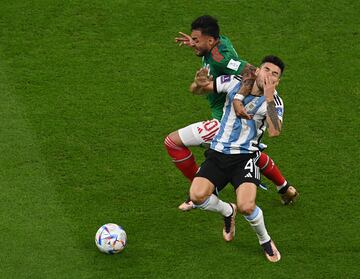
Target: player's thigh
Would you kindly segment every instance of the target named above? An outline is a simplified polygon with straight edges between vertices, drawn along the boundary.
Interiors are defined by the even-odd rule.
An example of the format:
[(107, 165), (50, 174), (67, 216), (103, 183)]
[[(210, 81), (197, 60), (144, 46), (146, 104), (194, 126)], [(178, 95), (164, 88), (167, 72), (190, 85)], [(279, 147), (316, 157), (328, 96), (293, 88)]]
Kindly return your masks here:
[(242, 184), (246, 182), (249, 182), (254, 184), (258, 186), (260, 183), (260, 172), (259, 168), (256, 164), (255, 162), (257, 158), (254, 154), (244, 155), (245, 155), (241, 157), (232, 170), (230, 175), (231, 177), (231, 183), (234, 187), (236, 189)]
[(204, 178), (211, 182), (213, 186), (215, 187), (211, 189), (217, 193), (222, 189), (223, 189), (229, 181), (228, 179), (228, 175), (222, 170), (216, 157), (217, 155), (215, 151), (211, 150), (207, 150), (205, 153), (206, 159), (201, 165), (199, 170), (197, 173), (195, 178)]
[(178, 134), (182, 142), (186, 146), (201, 146), (199, 145), (210, 143), (216, 134), (219, 129), (220, 125), (219, 121), (216, 118), (211, 120), (203, 121), (192, 124), (178, 130)]

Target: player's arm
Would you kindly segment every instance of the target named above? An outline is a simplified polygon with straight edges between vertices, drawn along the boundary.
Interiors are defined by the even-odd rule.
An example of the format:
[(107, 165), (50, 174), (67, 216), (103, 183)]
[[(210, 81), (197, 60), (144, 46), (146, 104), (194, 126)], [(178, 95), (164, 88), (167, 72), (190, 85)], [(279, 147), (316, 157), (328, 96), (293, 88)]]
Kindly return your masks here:
[(280, 135), (282, 126), (282, 119), (280, 119), (276, 106), (276, 101), (280, 101), (276, 100), (275, 91), (276, 84), (270, 81), (269, 77), (264, 78), (264, 94), (266, 101), (267, 108), (266, 119), (268, 126), (268, 133), (270, 137), (275, 137)]
[(256, 79), (256, 67), (248, 63), (247, 63), (239, 75), (242, 76), (242, 87), (241, 85), (239, 92), (236, 94), (240, 94), (244, 96), (245, 97), (250, 94)]
[(256, 67), (248, 63), (241, 72), (240, 74), (242, 77), (242, 85), (239, 90), (235, 96), (233, 104), (235, 112), (237, 116), (246, 119), (252, 119), (252, 116), (248, 114), (243, 104), (243, 99), (248, 95), (249, 95), (253, 87), (256, 77)]
[(193, 40), (190, 35), (188, 35), (182, 32), (179, 32), (180, 36), (175, 38), (175, 42), (179, 44), (179, 46), (185, 45), (190, 47), (194, 47), (195, 44)]
[(223, 72), (229, 75), (240, 75), (242, 78), (242, 84), (240, 88), (235, 97), (233, 104), (235, 112), (237, 116), (246, 119), (250, 119), (253, 117), (247, 113), (244, 106), (242, 102), (245, 97), (250, 94), (254, 84), (256, 77), (256, 67), (255, 67), (247, 62), (242, 60), (235, 60), (231, 58), (227, 58), (229, 59), (224, 59), (218, 63), (215, 63), (214, 67), (218, 67)]
[(267, 114), (266, 119), (268, 126), (268, 133), (270, 137), (275, 137), (280, 135), (282, 126), (282, 123), (278, 116), (275, 105), (275, 101), (274, 100), (268, 101), (267, 99)]
[(247, 63), (243, 69), (241, 70), (240, 75), (242, 78), (242, 84), (239, 90), (235, 96), (234, 99), (233, 104), (235, 112), (237, 116), (246, 119), (252, 119), (252, 115), (249, 115), (246, 110), (243, 104), (243, 101), (246, 96), (249, 95), (253, 87), (256, 77), (256, 67), (248, 63)]
[(232, 58), (225, 56), (221, 61), (213, 63), (213, 67), (219, 72), (226, 75), (240, 75), (242, 78), (242, 85), (239, 90), (238, 94), (242, 94), (245, 98), (251, 91), (255, 81), (256, 77), (256, 67), (243, 60), (239, 59), (236, 60)]
[(212, 76), (208, 77), (208, 69), (204, 68), (202, 68), (196, 72), (194, 80), (191, 84), (189, 89), (193, 94), (198, 95), (204, 95), (214, 91), (213, 79)]
[(234, 98), (233, 103), (234, 110), (237, 117), (247, 119), (249, 120), (253, 118), (253, 116), (247, 113), (247, 112), (243, 104), (244, 95), (237, 93)]

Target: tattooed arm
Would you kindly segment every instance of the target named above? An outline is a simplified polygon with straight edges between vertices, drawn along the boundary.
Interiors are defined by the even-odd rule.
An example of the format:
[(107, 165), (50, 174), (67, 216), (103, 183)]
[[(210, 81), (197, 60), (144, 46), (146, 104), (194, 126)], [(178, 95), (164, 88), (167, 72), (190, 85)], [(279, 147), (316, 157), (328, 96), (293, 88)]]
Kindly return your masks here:
[(267, 99), (267, 115), (266, 119), (268, 124), (268, 133), (270, 137), (280, 136), (282, 125), (282, 123), (278, 117), (275, 106), (275, 102), (274, 100), (268, 101)]
[(240, 75), (242, 76), (242, 85), (237, 93), (233, 103), (234, 109), (237, 116), (246, 119), (251, 119), (252, 117), (251, 115), (247, 114), (246, 110), (242, 102), (242, 101), (251, 91), (253, 87), (256, 77), (255, 73), (257, 68), (250, 64), (247, 64), (244, 68)]
[(242, 77), (242, 85), (238, 93), (236, 94), (240, 94), (243, 95), (245, 97), (250, 93), (253, 87), (256, 77), (255, 73), (257, 68), (250, 64), (247, 64), (244, 68), (240, 74)]
[(278, 116), (276, 109), (274, 96), (276, 84), (270, 81), (268, 77), (264, 79), (264, 95), (266, 99), (267, 107), (267, 112), (266, 119), (268, 126), (268, 133), (270, 137), (280, 136), (282, 125), (282, 123)]

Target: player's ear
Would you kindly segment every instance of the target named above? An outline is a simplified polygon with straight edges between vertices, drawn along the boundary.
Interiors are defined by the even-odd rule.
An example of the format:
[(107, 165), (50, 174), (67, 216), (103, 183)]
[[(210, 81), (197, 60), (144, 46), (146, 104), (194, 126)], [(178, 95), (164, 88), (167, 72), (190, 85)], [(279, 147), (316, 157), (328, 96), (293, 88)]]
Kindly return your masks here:
[(210, 36), (209, 35), (208, 42), (210, 46), (214, 46), (215, 42), (214, 38)]
[(280, 78), (275, 82), (275, 86), (279, 86), (278, 85), (280, 81)]
[(260, 71), (260, 68), (257, 67), (255, 73), (256, 77), (259, 73)]

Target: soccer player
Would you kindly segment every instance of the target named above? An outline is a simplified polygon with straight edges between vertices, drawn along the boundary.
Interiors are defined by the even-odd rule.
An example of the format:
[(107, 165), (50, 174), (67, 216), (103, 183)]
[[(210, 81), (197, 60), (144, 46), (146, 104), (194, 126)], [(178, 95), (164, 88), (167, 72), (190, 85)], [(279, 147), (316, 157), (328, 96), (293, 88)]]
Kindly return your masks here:
[[(175, 40), (181, 44), (183, 44), (193, 48), (196, 55), (202, 58), (202, 65), (209, 69), (209, 74), (216, 78), (221, 75), (232, 74), (239, 74), (243, 76), (249, 75), (255, 68), (245, 61), (239, 58), (230, 40), (226, 37), (219, 34), (219, 27), (216, 19), (210, 16), (201, 16), (193, 21), (191, 25), (191, 36), (185, 34), (180, 32), (181, 36)], [(192, 181), (198, 169), (194, 156), (188, 147), (193, 146), (199, 146), (210, 143), (219, 128), (219, 121), (222, 116), (225, 99), (225, 94), (218, 94), (212, 93), (207, 95), (212, 119), (191, 124), (185, 127), (171, 133), (166, 137), (164, 142), (168, 153), (175, 165), (183, 174), (187, 178)], [(298, 194), (295, 188), (289, 184), (271, 158), (266, 153), (262, 152), (257, 164), (263, 175), (275, 184), (284, 204), (289, 204), (296, 198)], [(179, 209), (186, 211), (192, 209), (194, 204), (188, 200), (179, 206)]]
[[(283, 112), (283, 101), (277, 94), (275, 88), (279, 83), (281, 75), (284, 69), (284, 63), (277, 56), (266, 56), (262, 61), (260, 68), (256, 70), (256, 79), (250, 95), (246, 97), (238, 93), (242, 80), (240, 76), (234, 75), (219, 76), (213, 83), (207, 76), (208, 70), (204, 68), (197, 72), (195, 80), (195, 85), (191, 87), (194, 92), (201, 93), (212, 91), (218, 94), (226, 93), (226, 100), (224, 106), (224, 112), (220, 124), (219, 131), (211, 142), (210, 149), (205, 152), (206, 158), (192, 182), (190, 189), (190, 197), (197, 208), (221, 213), (224, 217), (225, 224), (223, 232), (224, 238), (228, 241), (232, 240), (235, 234), (235, 218), (237, 209), (250, 224), (255, 232), (268, 260), (275, 263), (280, 260), (281, 256), (266, 229), (262, 210), (255, 204), (257, 186), (260, 182), (260, 176), (259, 169), (256, 163), (260, 156), (258, 144), (267, 127), (269, 136), (278, 136), (281, 131)], [(220, 190), (229, 183), (233, 184), (237, 199), (237, 205), (223, 202), (217, 196), (213, 194), (215, 190)], [(238, 117), (238, 104), (242, 100), (248, 114), (252, 115), (251, 120)]]

